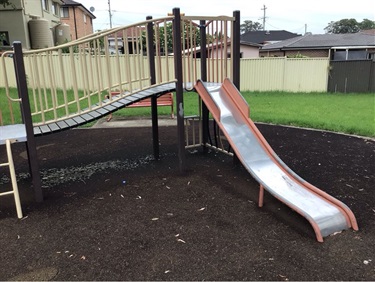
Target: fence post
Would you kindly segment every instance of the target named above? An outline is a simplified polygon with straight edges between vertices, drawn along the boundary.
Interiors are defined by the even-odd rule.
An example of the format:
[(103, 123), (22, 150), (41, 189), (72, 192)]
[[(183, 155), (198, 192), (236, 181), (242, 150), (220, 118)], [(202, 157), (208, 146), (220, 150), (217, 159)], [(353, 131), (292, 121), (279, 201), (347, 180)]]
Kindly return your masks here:
[(174, 59), (174, 63), (176, 83), (176, 93), (177, 115), (177, 126), (178, 150), (179, 164), (180, 172), (184, 172), (186, 169), (185, 143), (184, 128), (184, 117), (183, 94), (183, 82), (182, 59), (181, 34), (181, 17), (179, 8), (174, 8), (173, 11), (174, 18), (173, 21), (173, 37)]
[(14, 64), (16, 80), (17, 82), (18, 94), (21, 99), (20, 108), (21, 106), (22, 119), (25, 125), (27, 137), (26, 146), (27, 151), (29, 168), (32, 179), (34, 194), (35, 198), (37, 202), (43, 202), (43, 195), (41, 187), (41, 183), (39, 167), (37, 155), (36, 144), (33, 127), (31, 111), (27, 85), (27, 81), (24, 64), (22, 48), (21, 42), (17, 41), (13, 43), (14, 53)]
[[(154, 157), (156, 160), (160, 159), (159, 148), (159, 144), (158, 121), (157, 98), (156, 94), (151, 97), (151, 109), (152, 125), (153, 145)], [(149, 64), (150, 74), (150, 81), (151, 85), (156, 84), (156, 76), (155, 63), (154, 40), (153, 23), (150, 21), (147, 25), (148, 47), (147, 45), (148, 51)], [(153, 18), (147, 15), (146, 20), (150, 20)]]

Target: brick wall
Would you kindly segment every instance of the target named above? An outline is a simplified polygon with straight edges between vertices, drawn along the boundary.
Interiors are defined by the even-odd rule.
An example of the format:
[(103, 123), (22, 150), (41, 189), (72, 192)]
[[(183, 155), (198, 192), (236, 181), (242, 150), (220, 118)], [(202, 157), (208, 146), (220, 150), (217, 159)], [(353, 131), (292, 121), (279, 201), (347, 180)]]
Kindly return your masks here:
[(292, 57), (298, 54), (309, 57), (309, 58), (322, 57), (327, 58), (329, 55), (329, 51), (328, 49), (324, 50), (317, 50), (311, 49), (309, 50), (296, 50), (276, 51), (260, 51), (260, 56), (265, 57), (277, 57), (290, 56)]
[(86, 13), (78, 7), (69, 7), (69, 17), (63, 17), (62, 16), (61, 21), (69, 25), (70, 27), (70, 31), (71, 39), (74, 40), (93, 33), (93, 29), (92, 18)]
[(298, 54), (309, 57), (309, 58), (322, 57), (327, 58), (329, 55), (329, 50), (317, 50), (311, 49), (309, 50), (296, 50), (276, 51), (260, 51), (260, 56), (265, 57), (277, 57), (290, 56), (292, 57)]

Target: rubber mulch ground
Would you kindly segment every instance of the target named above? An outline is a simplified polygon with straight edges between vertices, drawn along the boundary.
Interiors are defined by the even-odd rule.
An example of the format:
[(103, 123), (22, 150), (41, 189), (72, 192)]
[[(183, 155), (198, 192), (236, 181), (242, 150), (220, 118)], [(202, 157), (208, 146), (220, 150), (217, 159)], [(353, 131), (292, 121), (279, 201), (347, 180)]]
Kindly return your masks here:
[[(266, 192), (264, 208), (258, 208), (258, 184), (240, 165), (234, 166), (232, 157), (213, 151), (203, 155), (201, 148), (186, 151), (187, 172), (180, 173), (177, 152), (177, 129), (173, 126), (160, 128), (161, 160), (155, 161), (152, 156), (151, 128), (76, 129), (36, 138), (45, 202), (38, 204), (34, 202), (24, 144), (14, 144), (13, 151), (21, 194), (24, 218), (18, 221), (11, 196), (0, 197), (0, 280), (282, 280), (375, 280), (375, 140), (324, 132), (260, 124), (259, 128), (275, 151), (289, 167), (305, 179), (348, 205), (356, 215), (360, 230), (356, 232), (350, 229), (326, 238), (322, 244), (317, 242), (312, 228), (306, 220)], [(2, 191), (10, 185), (6, 170), (0, 172)], [(4, 158), (4, 148), (0, 148), (0, 157)]]

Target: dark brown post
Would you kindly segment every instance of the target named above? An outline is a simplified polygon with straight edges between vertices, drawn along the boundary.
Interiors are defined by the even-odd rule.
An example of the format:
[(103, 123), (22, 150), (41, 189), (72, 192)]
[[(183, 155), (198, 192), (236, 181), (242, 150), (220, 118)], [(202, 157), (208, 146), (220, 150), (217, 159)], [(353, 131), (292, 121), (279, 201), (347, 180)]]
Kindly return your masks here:
[(173, 23), (173, 39), (174, 57), (174, 61), (176, 84), (176, 95), (177, 117), (177, 124), (178, 152), (179, 164), (180, 172), (184, 172), (186, 169), (185, 144), (184, 127), (184, 117), (183, 94), (183, 82), (182, 59), (181, 36), (181, 17), (179, 8), (174, 8), (173, 11), (174, 18)]
[(17, 82), (18, 94), (21, 99), (21, 107), (22, 119), (25, 125), (27, 137), (26, 146), (28, 158), (29, 168), (32, 179), (33, 187), (35, 198), (37, 202), (43, 202), (43, 195), (41, 187), (41, 181), (38, 160), (37, 155), (36, 144), (33, 127), (30, 104), (28, 93), (27, 82), (24, 64), (22, 48), (21, 42), (17, 41), (13, 43), (14, 53), (14, 65), (16, 78)]
[(240, 11), (234, 11), (233, 13), (233, 17), (235, 18), (232, 38), (233, 50), (232, 59), (233, 83), (237, 88), (238, 89), (240, 89)]
[[(154, 156), (156, 160), (160, 159), (159, 150), (159, 144), (158, 121), (157, 98), (154, 94), (151, 98), (151, 108), (152, 124), (153, 142), (153, 146)], [(149, 22), (147, 25), (148, 44), (147, 48), (148, 48), (149, 61), (150, 77), (151, 86), (152, 85), (156, 84), (156, 77), (155, 62), (154, 39), (153, 23)], [(149, 15), (145, 20), (150, 20), (153, 18)]]
[[(235, 17), (232, 39), (233, 48), (232, 61), (233, 84), (237, 87), (238, 90), (240, 90), (240, 11), (234, 11), (233, 13), (234, 19)], [(234, 153), (233, 161), (234, 165), (237, 165), (241, 163), (238, 158)]]
[[(201, 51), (201, 80), (205, 82), (207, 82), (207, 51), (206, 30), (206, 24), (205, 20), (201, 20), (200, 23), (200, 37), (201, 43), (200, 41)], [(207, 153), (208, 150), (206, 145), (208, 141), (208, 135), (209, 125), (208, 127), (209, 119), (209, 112), (207, 107), (202, 100), (202, 131), (203, 153)]]

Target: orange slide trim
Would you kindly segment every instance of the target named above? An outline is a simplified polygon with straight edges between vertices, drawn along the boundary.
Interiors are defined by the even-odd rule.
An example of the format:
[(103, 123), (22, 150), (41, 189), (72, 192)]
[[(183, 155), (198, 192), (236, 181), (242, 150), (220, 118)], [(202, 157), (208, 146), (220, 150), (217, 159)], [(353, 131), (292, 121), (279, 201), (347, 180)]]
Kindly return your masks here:
[[(259, 130), (251, 120), (248, 115), (247, 117), (242, 109), (241, 112), (248, 125), (252, 130), (269, 156), (270, 156), (276, 165), (281, 169), (290, 177), (307, 189), (311, 191), (321, 198), (337, 207), (345, 217), (347, 222), (348, 227), (352, 227), (356, 232), (359, 228), (356, 219), (352, 211), (348, 207), (338, 200), (315, 186), (311, 184), (306, 181), (301, 181), (301, 179), (289, 171), (284, 168), (275, 157), (276, 154), (272, 148), (268, 143)], [(242, 97), (238, 90), (229, 79), (226, 78), (223, 83), (222, 86), (228, 96), (238, 105), (239, 104), (234, 101), (238, 101), (238, 97), (237, 99), (236, 96)]]

